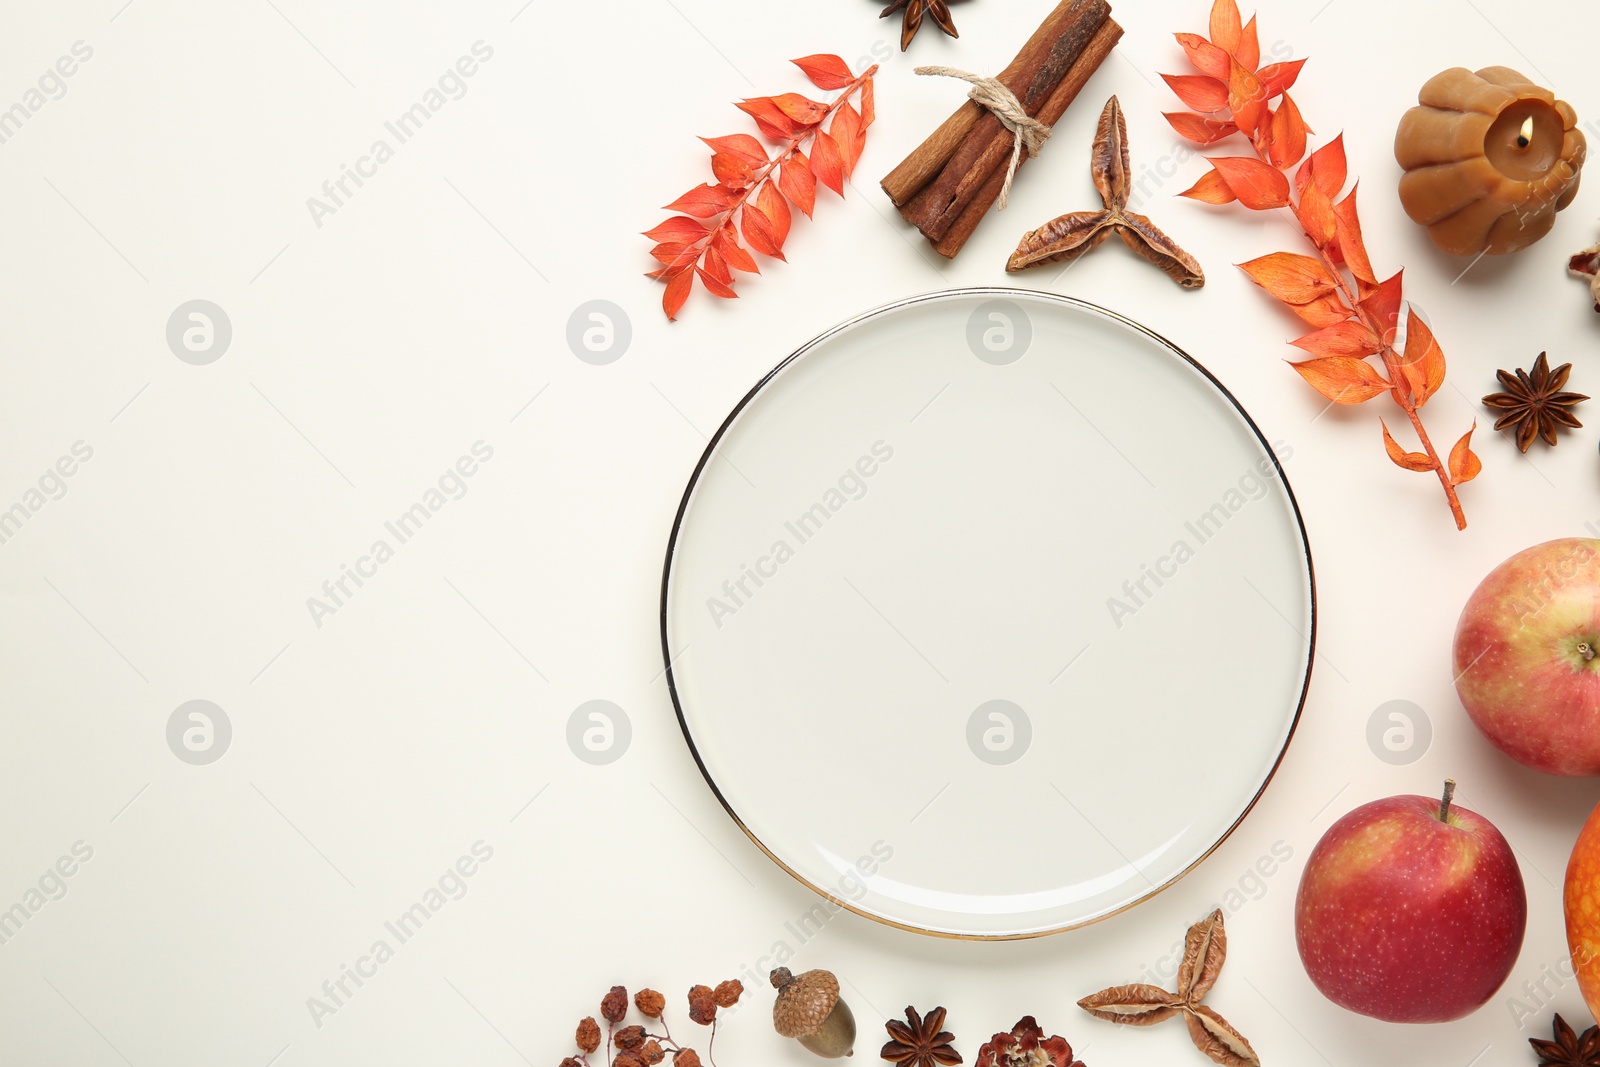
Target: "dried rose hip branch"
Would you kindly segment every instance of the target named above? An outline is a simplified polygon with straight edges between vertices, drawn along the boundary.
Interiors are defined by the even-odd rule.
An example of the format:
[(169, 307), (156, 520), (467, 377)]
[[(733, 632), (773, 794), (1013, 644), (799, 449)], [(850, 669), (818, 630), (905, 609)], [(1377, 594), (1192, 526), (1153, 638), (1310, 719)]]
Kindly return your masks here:
[[(601, 1016), (606, 1022), (604, 1067), (655, 1067), (671, 1055), (674, 1067), (702, 1067), (699, 1054), (692, 1048), (681, 1045), (673, 1039), (664, 1017), (665, 997), (653, 989), (642, 989), (633, 997), (633, 1005), (643, 1017), (660, 1024), (663, 1033), (658, 1035), (637, 1024), (616, 1028), (626, 1019), (629, 1003), (627, 990), (621, 985), (612, 987), (601, 1001)], [(693, 1022), (710, 1028), (707, 1050), (707, 1063), (716, 1067), (710, 1051), (716, 1034), (718, 1008), (731, 1008), (743, 994), (742, 982), (729, 980), (712, 987), (696, 984), (688, 993), (689, 1015)], [(565, 1058), (560, 1067), (598, 1067), (588, 1058), (599, 1051), (602, 1042), (599, 1026), (594, 1017), (586, 1017), (578, 1024), (575, 1034), (578, 1055)]]
[[(1469, 445), (1475, 423), (1442, 460), (1421, 421), (1420, 410), (1444, 382), (1445, 358), (1430, 328), (1402, 297), (1402, 271), (1381, 283), (1373, 272), (1363, 240), (1354, 187), (1340, 200), (1348, 173), (1341, 135), (1306, 157), (1308, 129), (1288, 92), (1306, 61), (1262, 65), (1255, 19), (1243, 24), (1235, 0), (1215, 0), (1210, 17), (1210, 36), (1176, 34), (1197, 74), (1162, 76), (1193, 112), (1172, 113), (1165, 116), (1178, 133), (1197, 144), (1212, 144), (1239, 133), (1251, 140), (1255, 157), (1209, 157), (1212, 170), (1181, 195), (1216, 205), (1237, 201), (1254, 210), (1289, 208), (1317, 256), (1277, 252), (1240, 265), (1252, 278), (1315, 329), (1292, 343), (1317, 357), (1290, 365), (1333, 404), (1355, 405), (1387, 392), (1409, 421), (1423, 451), (1405, 452), (1380, 419), (1386, 453), (1395, 464), (1407, 470), (1436, 473), (1459, 530), (1467, 526), (1456, 489), (1478, 475), (1482, 464)], [(1405, 312), (1404, 347), (1396, 349), (1403, 305)], [(1286, 173), (1297, 166), (1292, 183)], [(1368, 360), (1377, 355), (1382, 369)]]
[[(874, 120), (873, 65), (857, 77), (838, 56), (817, 54), (792, 61), (822, 90), (843, 90), (830, 105), (792, 93), (747, 99), (736, 105), (754, 119), (760, 133), (779, 144), (775, 155), (769, 156), (765, 145), (747, 133), (701, 139), (713, 150), (712, 169), (716, 181), (695, 187), (665, 208), (678, 213), (643, 235), (657, 242), (651, 254), (662, 266), (648, 274), (667, 283), (662, 305), (670, 321), (682, 309), (697, 276), (712, 295), (727, 299), (736, 298), (732, 270), (760, 273), (755, 259), (743, 246), (780, 261), (791, 221), (790, 202), (810, 218), (814, 209), (817, 181), (841, 196), (864, 147), (866, 130)], [(849, 100), (859, 92), (859, 110)], [(810, 141), (810, 156), (801, 148)]]

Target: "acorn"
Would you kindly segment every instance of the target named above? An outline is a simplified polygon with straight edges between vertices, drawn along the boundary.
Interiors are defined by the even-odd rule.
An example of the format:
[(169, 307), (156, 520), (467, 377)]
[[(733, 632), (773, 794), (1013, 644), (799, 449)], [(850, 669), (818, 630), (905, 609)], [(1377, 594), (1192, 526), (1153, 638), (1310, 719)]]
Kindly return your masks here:
[(802, 1046), (818, 1056), (832, 1058), (852, 1056), (856, 1030), (853, 1014), (841, 997), (837, 977), (825, 970), (812, 970), (795, 977), (787, 967), (778, 967), (770, 973), (771, 985), (778, 990), (773, 1012), (775, 1030), (782, 1036), (796, 1038)]

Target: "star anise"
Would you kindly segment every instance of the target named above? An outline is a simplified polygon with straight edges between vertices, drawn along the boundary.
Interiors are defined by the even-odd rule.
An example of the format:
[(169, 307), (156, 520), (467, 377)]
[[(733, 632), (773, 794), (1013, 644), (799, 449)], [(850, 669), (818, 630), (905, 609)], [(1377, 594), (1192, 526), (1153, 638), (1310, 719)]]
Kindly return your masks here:
[(1112, 987), (1078, 1001), (1079, 1006), (1098, 1018), (1117, 1023), (1139, 1026), (1151, 1025), (1182, 1014), (1192, 1040), (1199, 1049), (1223, 1067), (1260, 1067), (1260, 1061), (1247, 1040), (1217, 1013), (1201, 1002), (1215, 983), (1227, 956), (1223, 915), (1219, 908), (1189, 929), (1177, 978), (1178, 992), (1170, 992), (1154, 985), (1138, 984)]
[(1494, 425), (1495, 430), (1516, 427), (1515, 441), (1520, 451), (1526, 453), (1536, 437), (1540, 437), (1550, 446), (1557, 445), (1557, 428), (1563, 426), (1577, 428), (1582, 425), (1572, 413), (1572, 407), (1590, 397), (1564, 390), (1573, 365), (1565, 364), (1551, 372), (1546, 353), (1541, 353), (1530, 372), (1518, 368), (1514, 373), (1499, 369), (1496, 374), (1505, 391), (1484, 396), (1483, 404), (1502, 412)]
[(1591, 1026), (1580, 1036), (1556, 1013), (1553, 1023), (1553, 1041), (1530, 1038), (1529, 1042), (1540, 1059), (1540, 1067), (1600, 1067), (1600, 1026)]
[(1099, 122), (1090, 164), (1094, 183), (1103, 201), (1103, 210), (1067, 213), (1024, 235), (1006, 266), (1012, 272), (1047, 263), (1075, 260), (1095, 248), (1116, 233), (1132, 251), (1159, 267), (1186, 289), (1204, 286), (1204, 274), (1198, 262), (1144, 216), (1127, 210), (1131, 184), (1129, 152), (1125, 119), (1116, 96), (1109, 98)]
[(934, 22), (950, 37), (959, 38), (958, 33), (945, 0), (894, 0), (880, 13), (880, 19), (904, 8), (901, 41), (901, 49), (905, 51), (918, 31), (925, 15), (931, 16)]
[(913, 1007), (907, 1006), (905, 1023), (894, 1019), (887, 1020), (886, 1028), (891, 1038), (883, 1047), (880, 1054), (883, 1059), (904, 1067), (950, 1067), (962, 1063), (962, 1056), (951, 1047), (955, 1035), (942, 1030), (946, 1014), (945, 1007), (936, 1007), (923, 1018)]

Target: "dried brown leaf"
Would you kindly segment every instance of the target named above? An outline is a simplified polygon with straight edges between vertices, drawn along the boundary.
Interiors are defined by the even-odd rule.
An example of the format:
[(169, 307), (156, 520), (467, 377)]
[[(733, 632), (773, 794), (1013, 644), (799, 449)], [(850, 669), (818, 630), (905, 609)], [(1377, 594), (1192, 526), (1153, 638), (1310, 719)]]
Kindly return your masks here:
[(1108, 988), (1079, 1001), (1078, 1005), (1095, 1017), (1115, 1023), (1139, 1026), (1153, 1025), (1179, 1015), (1179, 999), (1161, 987), (1145, 984), (1131, 984)]
[(1048, 263), (1072, 261), (1105, 242), (1116, 227), (1115, 218), (1106, 211), (1076, 212), (1063, 215), (1024, 235), (1008, 261), (1006, 269), (1012, 272)]
[(1178, 995), (1188, 1002), (1195, 1003), (1204, 997), (1214, 985), (1226, 959), (1227, 943), (1222, 912), (1218, 909), (1202, 920), (1191, 926), (1186, 935), (1185, 953), (1178, 972)]
[(1203, 1005), (1197, 1005), (1185, 1011), (1185, 1019), (1191, 1038), (1197, 1047), (1215, 1062), (1226, 1067), (1260, 1067), (1260, 1060), (1247, 1040), (1215, 1011)]

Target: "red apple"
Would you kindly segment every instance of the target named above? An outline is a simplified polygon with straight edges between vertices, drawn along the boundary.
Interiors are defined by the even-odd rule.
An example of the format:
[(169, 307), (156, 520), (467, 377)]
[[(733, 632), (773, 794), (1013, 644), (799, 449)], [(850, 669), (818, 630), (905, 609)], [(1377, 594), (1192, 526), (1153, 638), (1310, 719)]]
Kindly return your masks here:
[(1471, 718), (1490, 741), (1518, 762), (1548, 773), (1570, 776), (1600, 776), (1600, 573), (1600, 540), (1572, 538), (1551, 541), (1520, 552), (1496, 567), (1475, 590), (1462, 612), (1455, 635), (1453, 656), (1458, 696)]
[(1333, 824), (1309, 856), (1296, 899), (1296, 938), (1302, 962), (1316, 987), (1334, 1003), (1355, 1012), (1389, 1022), (1443, 1022), (1461, 1018), (1485, 1004), (1511, 973), (1524, 939), (1527, 910), (1525, 889), (1516, 860), (1506, 840), (1491, 823), (1467, 809), (1451, 805), (1454, 782), (1448, 782), (1443, 802), (1416, 796), (1390, 797), (1357, 808)]

